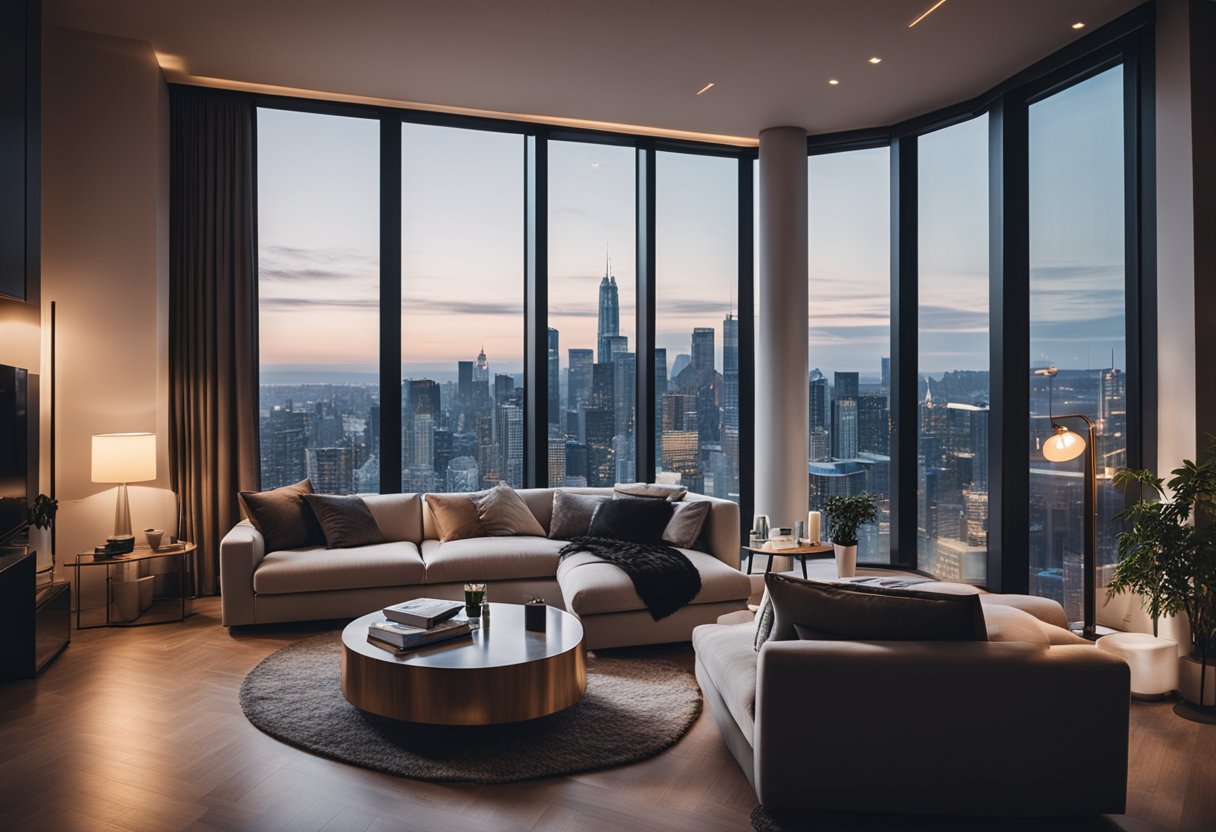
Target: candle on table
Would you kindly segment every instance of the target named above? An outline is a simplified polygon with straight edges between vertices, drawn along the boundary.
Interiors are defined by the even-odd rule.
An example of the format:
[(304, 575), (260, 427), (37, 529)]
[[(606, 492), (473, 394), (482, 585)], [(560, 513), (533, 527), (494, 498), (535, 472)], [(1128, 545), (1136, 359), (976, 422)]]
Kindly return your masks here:
[(810, 511), (808, 514), (808, 539), (811, 543), (816, 545), (820, 543), (821, 527), (821, 515), (819, 511)]

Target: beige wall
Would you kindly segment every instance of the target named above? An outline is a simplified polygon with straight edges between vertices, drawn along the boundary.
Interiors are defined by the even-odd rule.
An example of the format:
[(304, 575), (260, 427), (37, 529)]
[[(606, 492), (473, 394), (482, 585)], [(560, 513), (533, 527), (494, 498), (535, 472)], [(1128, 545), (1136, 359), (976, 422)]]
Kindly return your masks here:
[(116, 487), (90, 482), (90, 435), (103, 432), (154, 431), (158, 434), (158, 480), (130, 486), (132, 524), (136, 532), (151, 526), (176, 530), (175, 500), (168, 486), (167, 432), (168, 112), (167, 88), (149, 44), (48, 26), (44, 34), (42, 132), (42, 302), (46, 321), (50, 301), (57, 301), (58, 381), (57, 436), (59, 513), (57, 551), (60, 563), (101, 541), (112, 529)]

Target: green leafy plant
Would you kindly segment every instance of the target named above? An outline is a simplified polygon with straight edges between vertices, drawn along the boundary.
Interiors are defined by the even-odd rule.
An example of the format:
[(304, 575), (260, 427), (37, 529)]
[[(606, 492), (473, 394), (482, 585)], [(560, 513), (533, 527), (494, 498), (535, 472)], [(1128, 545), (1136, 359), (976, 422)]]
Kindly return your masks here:
[(1205, 676), (1208, 657), (1216, 654), (1216, 468), (1216, 436), (1198, 461), (1185, 460), (1168, 481), (1145, 469), (1122, 470), (1115, 475), (1114, 482), (1119, 488), (1138, 487), (1148, 497), (1133, 504), (1118, 515), (1128, 524), (1116, 541), (1119, 560), (1108, 594), (1134, 592), (1142, 595), (1156, 632), (1159, 617), (1185, 613), (1190, 623), (1192, 655), (1201, 661)]
[(834, 544), (842, 546), (854, 546), (858, 544), (857, 530), (861, 525), (875, 521), (877, 517), (877, 507), (874, 498), (868, 494), (862, 494), (847, 497), (835, 496), (828, 499), (825, 510), (831, 540)]
[(33, 505), (29, 507), (27, 514), (27, 521), (28, 525), (43, 529), (48, 529), (53, 521), (58, 509), (58, 501), (44, 494), (39, 494), (34, 501)]

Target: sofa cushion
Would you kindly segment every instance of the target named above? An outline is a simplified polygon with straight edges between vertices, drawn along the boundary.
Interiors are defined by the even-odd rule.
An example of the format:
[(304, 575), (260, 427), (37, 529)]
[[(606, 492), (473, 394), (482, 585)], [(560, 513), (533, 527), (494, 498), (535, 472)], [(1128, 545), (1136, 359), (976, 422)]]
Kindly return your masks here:
[(488, 581), (533, 578), (552, 578), (558, 567), (558, 554), (564, 543), (542, 537), (520, 536), (516, 537), (488, 537), (446, 541), (423, 540), (421, 551), (426, 567), (426, 582), (431, 583), (470, 581)]
[(424, 500), (434, 519), (440, 541), (448, 541), (475, 538), (483, 536), (483, 527), (474, 499), (486, 492), (475, 493), (427, 494)]
[[(617, 566), (588, 553), (580, 552), (564, 558), (557, 568), (557, 578), (567, 608), (580, 616), (606, 613), (642, 610), (646, 609), (627, 574)], [(746, 600), (750, 592), (750, 582), (746, 575), (710, 555), (693, 550), (681, 549), (697, 569), (701, 578), (701, 589), (692, 604)]]
[(907, 589), (891, 589), (807, 580), (779, 574), (768, 574), (765, 581), (773, 602), (775, 619), (771, 639), (788, 640), (796, 638), (839, 640), (986, 640), (984, 621), (977, 595), (957, 595)]
[(697, 661), (713, 683), (732, 717), (746, 738), (752, 741), (755, 718), (755, 706), (758, 654), (752, 647), (751, 637), (754, 627), (749, 623), (730, 625), (702, 625), (693, 629), (692, 642)]
[(1059, 602), (1051, 599), (1028, 595), (1008, 594), (983, 594), (980, 599), (983, 605), (996, 605), (1013, 606), (1033, 616), (1038, 620), (1057, 627), (1067, 629), (1068, 623), (1063, 608)]
[(372, 545), (384, 542), (384, 538), (374, 517), (363, 499), (358, 496), (307, 494), (303, 497), (322, 528), (326, 543), (326, 547), (330, 549)]
[(613, 498), (637, 498), (667, 500), (673, 502), (683, 500), (687, 492), (687, 488), (682, 485), (659, 483), (615, 483)]
[(982, 609), (988, 640), (995, 642), (1013, 642), (1037, 644), (1045, 647), (1051, 645), (1048, 637), (1040, 627), (1040, 622), (1031, 615), (1012, 606), (992, 605), (983, 605)]
[(712, 505), (707, 501), (699, 500), (677, 502), (673, 507), (673, 514), (662, 534), (663, 541), (679, 548), (702, 548), (697, 545)]
[(672, 505), (669, 501), (641, 498), (624, 498), (604, 501), (596, 507), (587, 534), (592, 537), (607, 538), (643, 544), (660, 544), (665, 530), (673, 515)]
[(309, 478), (298, 483), (262, 492), (241, 491), (238, 495), (239, 502), (246, 516), (263, 537), (266, 552), (309, 546), (323, 545), (326, 539), (316, 518), (304, 501), (303, 496), (314, 492)]
[(280, 594), (413, 585), (425, 582), (425, 568), (416, 545), (410, 542), (390, 542), (336, 551), (313, 547), (271, 552), (265, 556), (253, 575), (253, 589), (259, 594)]
[(591, 520), (597, 507), (610, 498), (605, 495), (580, 494), (558, 490), (553, 493), (552, 508), (549, 535), (552, 539), (566, 540), (587, 535)]
[(362, 495), (363, 499), (376, 521), (385, 541), (410, 541), (418, 543), (423, 539), (422, 524), (422, 503), (420, 494), (384, 494), (382, 495)]
[(476, 495), (473, 501), (485, 535), (490, 536), (545, 536), (545, 530), (533, 515), (525, 502), (512, 487), (503, 482), (494, 488)]

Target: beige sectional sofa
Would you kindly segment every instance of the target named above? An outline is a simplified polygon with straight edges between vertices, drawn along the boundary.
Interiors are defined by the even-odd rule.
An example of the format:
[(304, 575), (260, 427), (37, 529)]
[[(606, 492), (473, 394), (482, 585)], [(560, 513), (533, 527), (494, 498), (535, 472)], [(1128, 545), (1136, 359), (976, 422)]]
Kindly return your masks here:
[[(1053, 601), (1025, 596), (981, 595), (989, 641), (867, 641), (799, 640), (769, 641), (754, 649), (756, 626), (747, 612), (695, 629), (696, 675), (723, 739), (765, 805), (776, 808), (986, 816), (1068, 816), (1123, 812), (1127, 785), (1129, 669), (1122, 660), (1067, 631), (1063, 609)], [(974, 588), (933, 584), (928, 590), (974, 592)]]
[[(343, 549), (316, 547), (266, 552), (263, 536), (246, 520), (234, 527), (220, 543), (220, 572), (223, 624), (229, 626), (334, 618), (352, 618), (412, 597), (462, 598), (464, 581), (486, 581), (490, 601), (520, 602), (537, 595), (578, 615), (584, 624), (589, 649), (688, 640), (695, 626), (714, 621), (722, 614), (745, 608), (751, 582), (739, 570), (739, 509), (733, 502), (691, 494), (685, 500), (709, 500), (711, 507), (703, 535), (705, 551), (682, 549), (701, 574), (702, 588), (694, 602), (661, 621), (653, 622), (624, 571), (584, 552), (559, 563), (559, 551), (566, 542), (542, 537), (487, 537), (441, 542), (432, 513), (426, 507), (424, 494), (390, 494), (364, 497), (386, 543)], [(555, 489), (519, 489), (519, 493), (543, 527), (549, 531)], [(572, 489), (576, 492), (612, 496), (612, 489)]]

